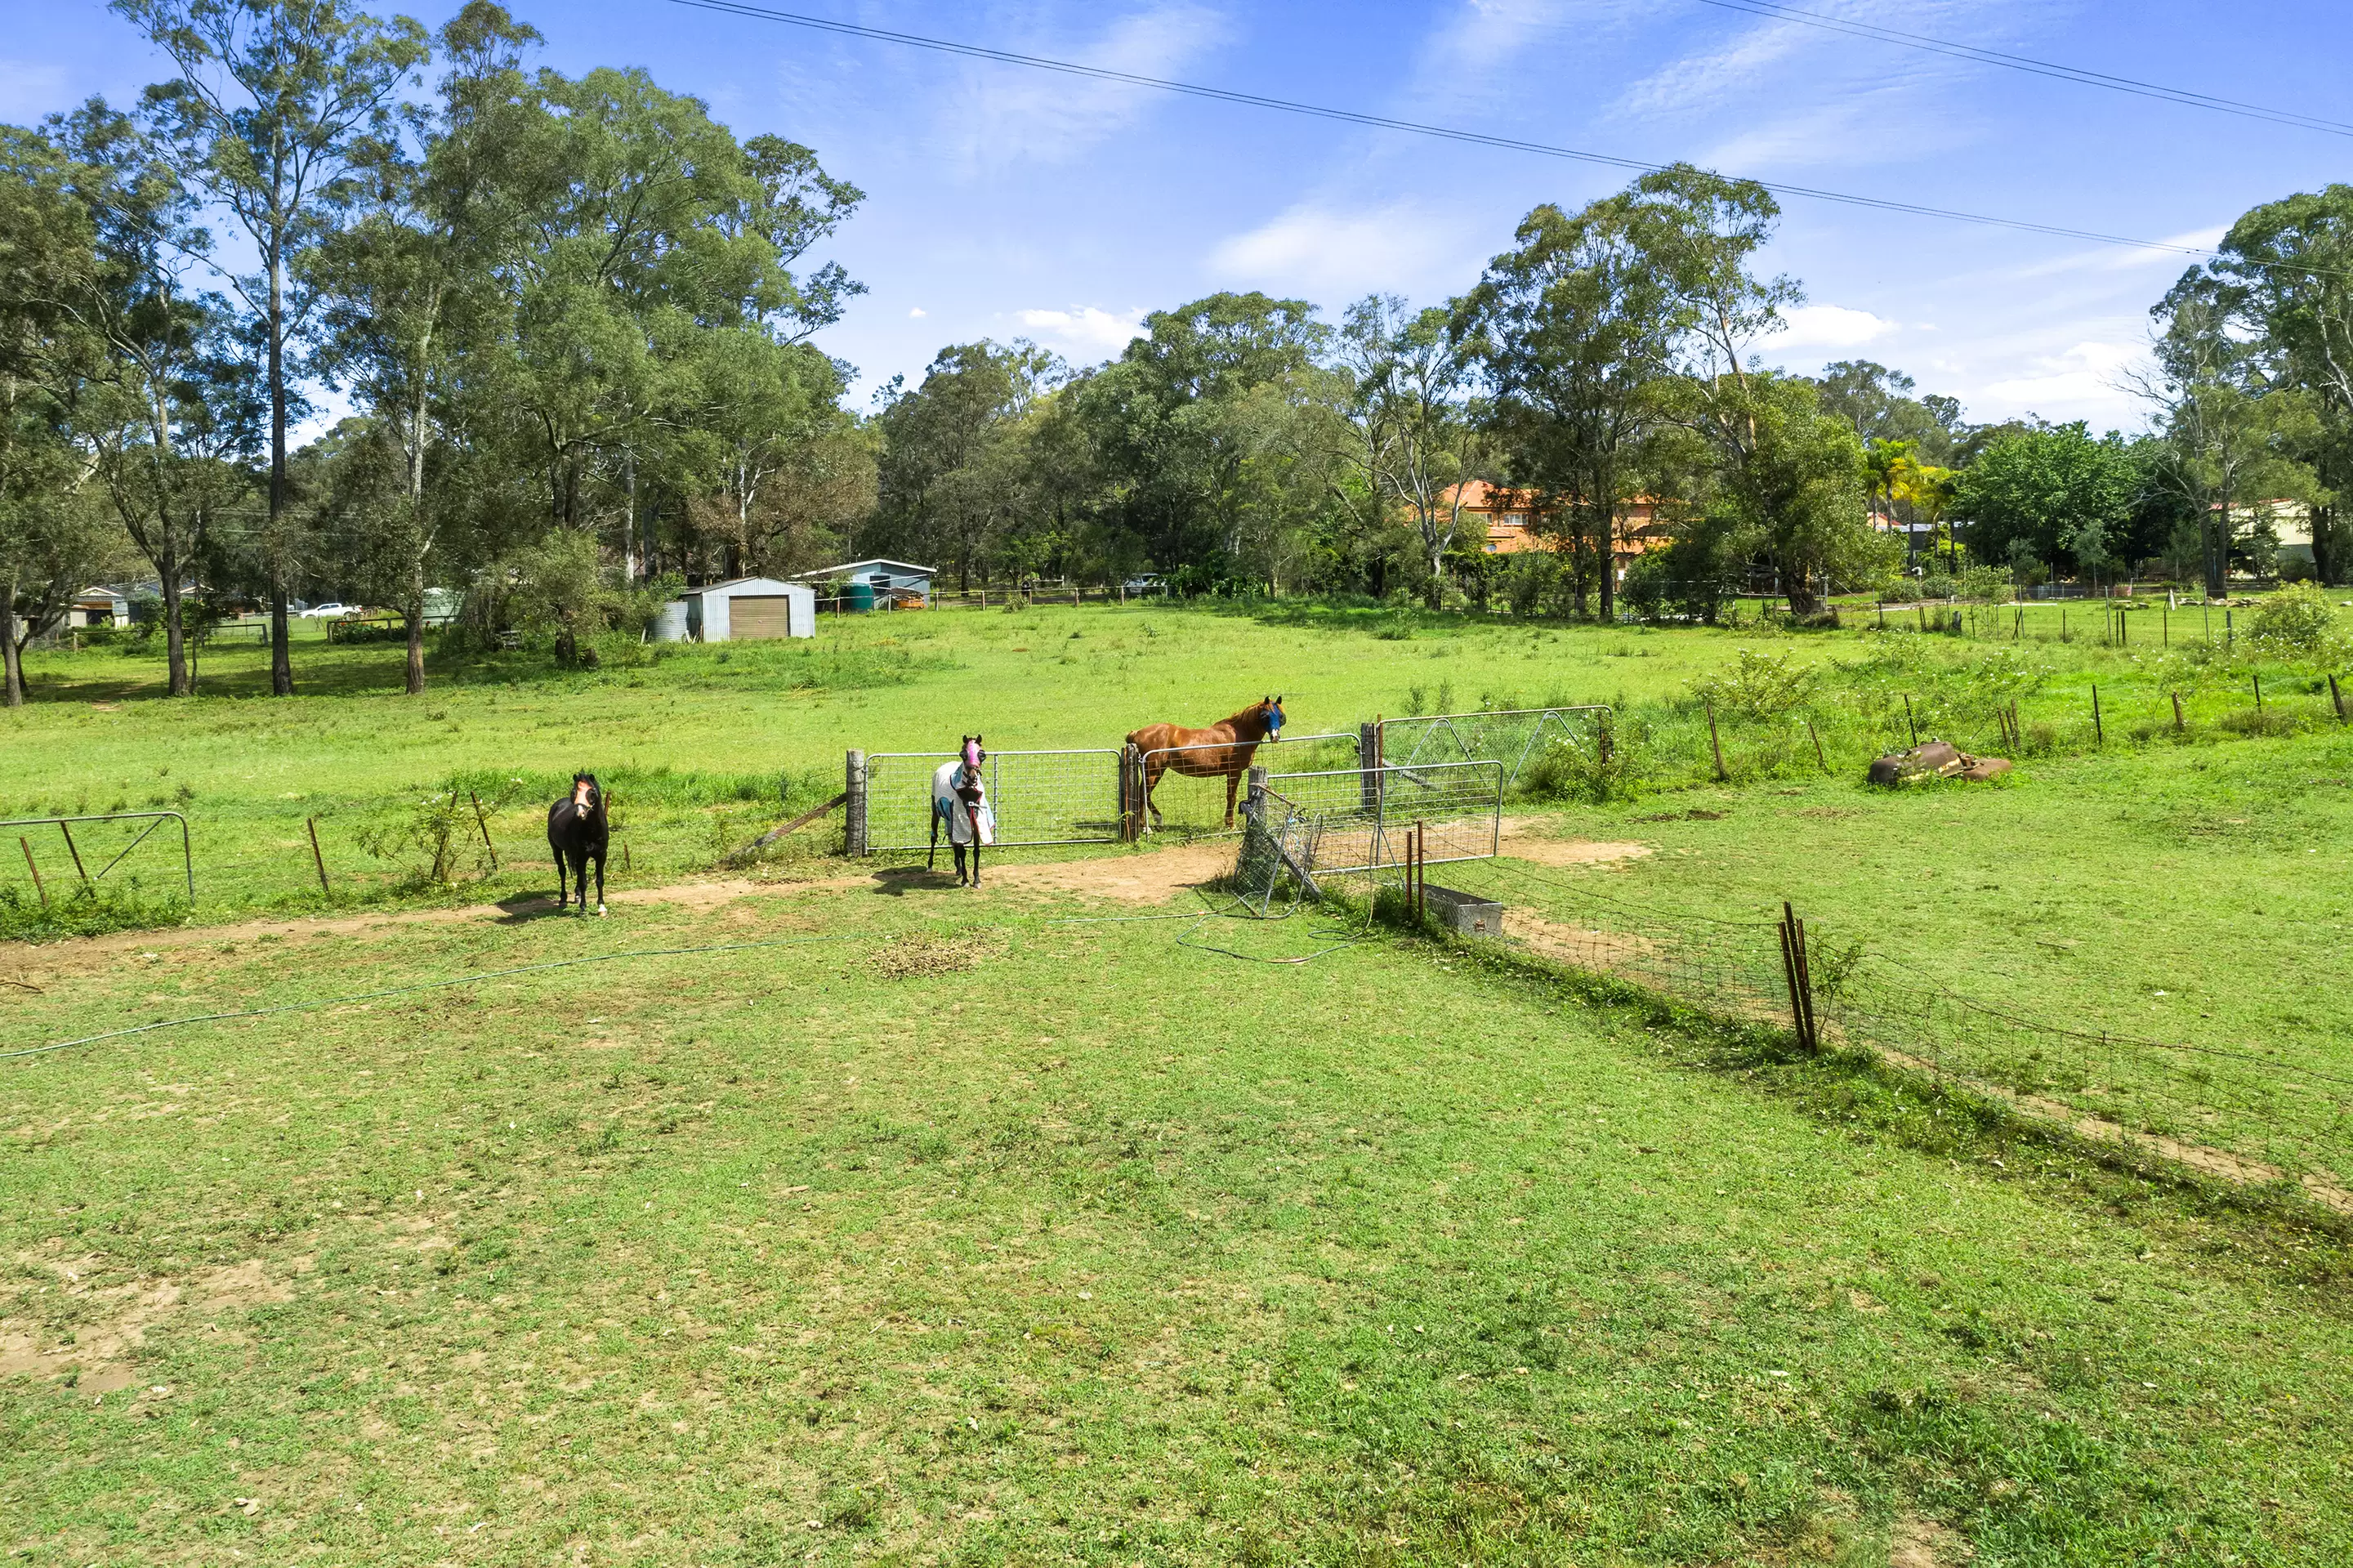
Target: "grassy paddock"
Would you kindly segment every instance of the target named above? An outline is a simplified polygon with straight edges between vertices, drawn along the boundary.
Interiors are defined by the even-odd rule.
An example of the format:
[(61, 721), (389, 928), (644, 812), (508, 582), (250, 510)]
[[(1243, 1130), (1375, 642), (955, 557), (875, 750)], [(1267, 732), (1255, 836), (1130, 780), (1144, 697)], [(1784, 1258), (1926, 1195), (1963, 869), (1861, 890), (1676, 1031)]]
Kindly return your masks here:
[(1298, 957), (1346, 936), (1317, 922), (1046, 924), (1074, 910), (1002, 891), (947, 901), (850, 891), (768, 896), (726, 911), (395, 928), (288, 941), (181, 939), (114, 964), (60, 951), (10, 1003), (11, 1039), (53, 1039), (102, 1023), (340, 994), (598, 950), (849, 935), (861, 941), (611, 963), (0, 1064), (0, 1241), (7, 1354), (34, 1358), (1, 1408), (0, 1531), (22, 1562), (842, 1562), (1886, 1563), (1898, 1546), (1941, 1563), (2342, 1562), (2353, 1549), (2343, 1441), (2348, 1336), (2330, 1247), (2001, 1139), (1949, 1107), (1518, 969), (1383, 937), (1280, 968), (1204, 951)]

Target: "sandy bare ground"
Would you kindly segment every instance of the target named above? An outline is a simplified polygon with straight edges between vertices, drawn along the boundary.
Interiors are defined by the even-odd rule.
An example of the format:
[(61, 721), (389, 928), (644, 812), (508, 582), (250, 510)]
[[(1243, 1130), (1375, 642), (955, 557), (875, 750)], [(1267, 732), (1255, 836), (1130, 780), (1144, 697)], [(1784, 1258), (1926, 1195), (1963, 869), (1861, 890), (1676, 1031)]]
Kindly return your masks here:
[[(290, 1283), (270, 1277), (260, 1260), (198, 1271), (182, 1279), (157, 1277), (112, 1287), (92, 1287), (85, 1277), (97, 1269), (94, 1259), (60, 1256), (54, 1243), (50, 1251), (18, 1254), (16, 1261), (27, 1269), (53, 1276), (61, 1293), (83, 1301), (99, 1313), (98, 1320), (79, 1325), (69, 1342), (58, 1343), (19, 1319), (0, 1318), (0, 1378), (24, 1373), (42, 1378), (69, 1370), (79, 1371), (78, 1390), (99, 1397), (130, 1386), (136, 1380), (130, 1365), (149, 1329), (176, 1319), (215, 1319), (206, 1327), (220, 1333), (219, 1321), (251, 1307), (293, 1299)], [(296, 1271), (309, 1268), (310, 1258), (294, 1259)]]
[(1620, 864), (1653, 854), (1653, 847), (1640, 842), (1561, 839), (1543, 834), (1544, 819), (1505, 818), (1502, 824), (1503, 852), (1515, 859), (1546, 866), (1566, 867)]
[[(49, 979), (101, 967), (121, 956), (272, 938), (286, 939), (362, 934), (406, 927), (519, 923), (556, 916), (554, 899), (529, 895), (498, 903), (435, 909), (379, 911), (311, 917), (282, 917), (175, 929), (119, 932), (93, 938), (0, 947), (0, 997), (39, 991)], [(1236, 853), (1230, 841), (1180, 845), (1140, 854), (1101, 857), (1063, 863), (1015, 863), (985, 866), (985, 887), (1031, 890), (1141, 904), (1158, 903), (1227, 874)], [(689, 912), (712, 911), (748, 897), (864, 889), (891, 893), (957, 890), (952, 873), (894, 863), (873, 870), (798, 881), (722, 878), (647, 887), (608, 888), (606, 903), (614, 909), (659, 906)]]

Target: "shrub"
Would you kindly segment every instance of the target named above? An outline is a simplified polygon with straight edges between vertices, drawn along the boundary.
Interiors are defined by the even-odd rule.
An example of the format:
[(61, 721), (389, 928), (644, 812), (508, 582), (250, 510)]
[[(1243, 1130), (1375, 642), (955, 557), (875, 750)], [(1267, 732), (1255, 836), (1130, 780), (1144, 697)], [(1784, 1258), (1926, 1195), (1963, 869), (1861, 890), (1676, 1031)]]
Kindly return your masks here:
[(2012, 588), (2010, 574), (2000, 568), (1989, 566), (1975, 566), (1968, 568), (1958, 580), (1958, 594), (1962, 599), (1983, 603), (2007, 602), (2011, 596)]
[(1693, 694), (1728, 715), (1762, 720), (1777, 718), (1802, 705), (1812, 693), (1818, 673), (1812, 666), (1798, 664), (1785, 653), (1767, 654), (1743, 648), (1734, 664), (1694, 683)]
[(1956, 596), (1959, 590), (1959, 583), (1955, 577), (1940, 570), (1927, 573), (1919, 580), (1917, 591), (1920, 597), (1926, 599), (1948, 599)]
[(2341, 641), (2335, 610), (2327, 595), (2315, 584), (2301, 581), (2270, 595), (2258, 605), (2252, 615), (2249, 637), (2257, 648), (2276, 657), (2309, 658), (2319, 655)]
[(1545, 800), (1602, 802), (1630, 798), (1637, 792), (1638, 774), (1629, 751), (1621, 745), (1611, 746), (1606, 758), (1598, 740), (1592, 743), (1551, 733), (1521, 768), (1517, 786), (1527, 795)]

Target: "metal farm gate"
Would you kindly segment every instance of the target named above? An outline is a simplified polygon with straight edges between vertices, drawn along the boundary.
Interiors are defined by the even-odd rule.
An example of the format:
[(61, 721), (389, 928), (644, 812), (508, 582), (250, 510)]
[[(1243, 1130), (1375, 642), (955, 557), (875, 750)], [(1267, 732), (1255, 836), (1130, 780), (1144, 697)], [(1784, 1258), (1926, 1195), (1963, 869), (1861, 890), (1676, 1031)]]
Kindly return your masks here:
[(1317, 875), (1378, 874), (1403, 863), (1407, 833), (1420, 827), (1426, 862), (1433, 863), (1493, 858), (1499, 853), (1504, 769), (1499, 761), (1476, 760), (1409, 767), (1397, 765), (1293, 774), (1267, 774), (1253, 781), (1250, 822), (1234, 872), (1237, 893), (1262, 911), (1277, 886), (1289, 877), (1312, 894)]
[[(1154, 833), (1180, 833), (1195, 837), (1238, 832), (1247, 767), (1265, 768), (1271, 758), (1303, 758), (1310, 765), (1357, 762), (1361, 737), (1356, 734), (1330, 733), (1252, 743), (1248, 764), (1223, 765), (1238, 743), (1224, 742), (1131, 752), (1127, 799), (1138, 808), (1134, 838)], [(1223, 821), (1228, 779), (1233, 779), (1237, 823), (1229, 829)], [(1150, 791), (1150, 804), (1161, 813), (1158, 822), (1144, 806), (1146, 778), (1155, 768), (1162, 772), (1157, 786)], [(1179, 772), (1188, 758), (1205, 758), (1217, 771), (1198, 774)]]
[[(1008, 847), (1121, 842), (1123, 836), (1123, 750), (1099, 749), (987, 752), (983, 767), (987, 798), (996, 816), (996, 844)], [(847, 851), (852, 854), (927, 849), (932, 842), (932, 777), (940, 765), (958, 760), (954, 753), (867, 754), (852, 751), (846, 765)]]
[(1379, 726), (1379, 761), (1389, 766), (1469, 760), (1493, 760), (1504, 765), (1505, 783), (1514, 783), (1548, 737), (1563, 739), (1575, 747), (1593, 744), (1605, 760), (1609, 754), (1610, 708), (1606, 704), (1524, 710), (1504, 710), (1382, 720)]

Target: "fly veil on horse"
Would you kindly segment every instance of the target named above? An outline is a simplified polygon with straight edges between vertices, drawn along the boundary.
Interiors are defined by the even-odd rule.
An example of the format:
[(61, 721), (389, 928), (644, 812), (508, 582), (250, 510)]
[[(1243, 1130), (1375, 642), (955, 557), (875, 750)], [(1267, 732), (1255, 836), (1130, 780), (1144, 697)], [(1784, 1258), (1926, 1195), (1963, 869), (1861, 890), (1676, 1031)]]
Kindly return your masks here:
[[(994, 817), (987, 794), (982, 767), (987, 756), (979, 735), (963, 736), (958, 758), (936, 768), (931, 782), (932, 831), (927, 869), (934, 863), (942, 825), (945, 825), (955, 859), (959, 884), (979, 886), (981, 846), (994, 842)], [(965, 864), (967, 847), (972, 856), (968, 880)]]
[(1163, 815), (1151, 797), (1164, 773), (1171, 770), (1187, 777), (1227, 779), (1225, 827), (1232, 828), (1239, 785), (1260, 743), (1278, 740), (1285, 719), (1281, 695), (1271, 695), (1206, 728), (1190, 728), (1167, 723), (1153, 724), (1128, 735), (1125, 739), (1143, 755), (1145, 801), (1156, 823)]
[(547, 833), (559, 874), (559, 910), (568, 907), (567, 872), (577, 880), (580, 913), (586, 916), (590, 860), (595, 862), (598, 916), (606, 914), (603, 885), (605, 863), (609, 843), (609, 830), (602, 791), (595, 774), (583, 771), (574, 776), (571, 797), (550, 807)]

